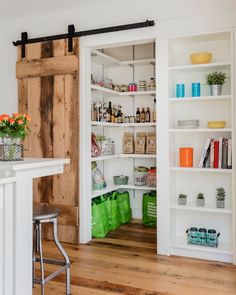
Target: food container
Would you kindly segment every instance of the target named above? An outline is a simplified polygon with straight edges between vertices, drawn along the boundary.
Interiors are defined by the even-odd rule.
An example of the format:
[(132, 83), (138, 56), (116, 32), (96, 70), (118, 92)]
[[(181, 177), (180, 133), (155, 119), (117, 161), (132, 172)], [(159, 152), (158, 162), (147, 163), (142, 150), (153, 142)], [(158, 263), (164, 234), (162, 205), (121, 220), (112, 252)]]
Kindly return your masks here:
[(201, 52), (197, 53), (194, 53), (190, 55), (191, 62), (194, 64), (206, 64), (211, 62), (212, 57), (212, 53), (206, 52)]
[(224, 121), (209, 121), (208, 124), (208, 128), (225, 128), (226, 122)]
[(120, 86), (120, 91), (123, 92), (128, 92), (128, 85), (124, 84), (123, 84), (121, 85)]
[(193, 148), (191, 147), (183, 147), (179, 149), (179, 163), (180, 167), (193, 167)]
[(149, 91), (153, 91), (156, 90), (156, 85), (155, 78), (150, 78), (150, 80), (148, 84), (148, 89)]
[(147, 84), (145, 80), (141, 80), (140, 82), (139, 80), (139, 91), (146, 91), (147, 89)]
[(134, 184), (138, 186), (144, 186), (146, 184), (146, 180), (147, 172), (135, 172), (134, 175)]
[(113, 176), (114, 184), (117, 185), (124, 185), (128, 184), (128, 180), (129, 178), (128, 176), (120, 175), (118, 176)]
[(156, 187), (156, 168), (151, 168), (147, 174), (146, 177), (146, 185), (150, 187)]
[(137, 91), (137, 84), (135, 83), (129, 83), (128, 87), (128, 91), (131, 92)]

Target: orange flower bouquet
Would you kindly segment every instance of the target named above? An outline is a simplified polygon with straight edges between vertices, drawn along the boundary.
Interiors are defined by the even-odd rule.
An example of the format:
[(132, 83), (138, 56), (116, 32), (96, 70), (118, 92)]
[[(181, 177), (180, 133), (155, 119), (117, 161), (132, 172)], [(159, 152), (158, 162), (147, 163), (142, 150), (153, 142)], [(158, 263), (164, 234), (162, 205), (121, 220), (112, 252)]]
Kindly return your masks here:
[(11, 116), (4, 114), (0, 115), (0, 160), (5, 161), (10, 161), (23, 160), (23, 145), (19, 143), (24, 139), (30, 131), (30, 127), (29, 125), (30, 121), (30, 117), (26, 114), (13, 113)]
[(30, 131), (29, 122), (30, 124), (30, 118), (28, 114), (13, 113), (10, 117), (8, 114), (4, 114), (0, 115), (0, 137), (3, 138), (17, 139), (24, 140), (26, 136)]

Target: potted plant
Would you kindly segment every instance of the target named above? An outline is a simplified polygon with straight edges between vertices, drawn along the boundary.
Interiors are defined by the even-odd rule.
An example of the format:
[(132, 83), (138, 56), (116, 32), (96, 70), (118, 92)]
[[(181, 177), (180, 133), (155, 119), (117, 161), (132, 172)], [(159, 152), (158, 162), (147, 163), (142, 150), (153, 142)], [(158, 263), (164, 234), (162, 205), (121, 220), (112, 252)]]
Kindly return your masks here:
[(210, 92), (212, 96), (217, 96), (222, 94), (222, 86), (225, 82), (226, 78), (226, 73), (224, 73), (220, 71), (216, 71), (214, 72), (209, 73), (206, 75), (206, 79), (207, 85), (211, 86), (210, 87)]
[(225, 206), (225, 201), (226, 193), (223, 187), (219, 187), (215, 190), (217, 191), (216, 196), (217, 204), (216, 202), (217, 208), (224, 208)]
[(197, 206), (204, 206), (205, 204), (205, 198), (203, 193), (198, 193), (196, 201)]
[(178, 199), (178, 204), (181, 205), (186, 205), (187, 201), (187, 195), (185, 194), (179, 194)]

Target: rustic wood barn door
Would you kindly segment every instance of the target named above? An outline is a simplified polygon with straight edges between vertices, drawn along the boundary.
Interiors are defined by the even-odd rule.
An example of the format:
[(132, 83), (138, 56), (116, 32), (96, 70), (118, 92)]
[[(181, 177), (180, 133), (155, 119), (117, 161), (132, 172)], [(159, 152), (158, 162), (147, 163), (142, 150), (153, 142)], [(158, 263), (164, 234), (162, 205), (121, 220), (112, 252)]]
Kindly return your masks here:
[[(67, 40), (61, 40), (31, 44), (26, 45), (26, 56), (23, 60), (21, 57), (21, 46), (18, 47), (18, 60), (16, 66), (16, 76), (18, 80), (18, 104), (19, 112), (28, 113), (32, 119), (31, 126), (32, 132), (27, 138), (24, 143), (25, 153), (25, 157), (59, 157), (71, 159), (71, 165), (66, 165), (64, 174), (50, 177), (41, 178), (34, 181), (34, 201), (50, 205), (61, 208), (62, 212), (59, 221), (59, 237), (61, 241), (74, 243), (78, 243), (78, 207), (79, 185), (78, 173), (79, 169), (79, 83), (78, 79), (79, 71), (79, 42), (78, 38), (74, 38), (73, 43), (73, 52), (68, 52), (67, 44)], [(47, 238), (51, 238), (51, 230), (49, 226), (45, 233)]]

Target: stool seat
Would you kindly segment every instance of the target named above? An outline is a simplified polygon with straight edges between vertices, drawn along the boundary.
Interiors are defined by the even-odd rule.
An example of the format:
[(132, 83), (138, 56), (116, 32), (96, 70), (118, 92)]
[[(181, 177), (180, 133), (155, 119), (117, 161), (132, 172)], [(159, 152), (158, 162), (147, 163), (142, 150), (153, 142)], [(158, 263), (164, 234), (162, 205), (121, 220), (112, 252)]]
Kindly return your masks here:
[(33, 221), (39, 221), (48, 219), (57, 218), (60, 213), (60, 209), (58, 208), (49, 207), (44, 205), (34, 205), (33, 210)]

